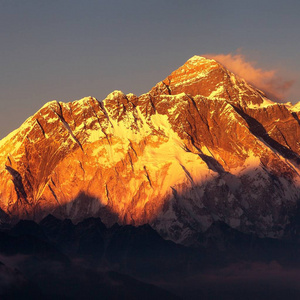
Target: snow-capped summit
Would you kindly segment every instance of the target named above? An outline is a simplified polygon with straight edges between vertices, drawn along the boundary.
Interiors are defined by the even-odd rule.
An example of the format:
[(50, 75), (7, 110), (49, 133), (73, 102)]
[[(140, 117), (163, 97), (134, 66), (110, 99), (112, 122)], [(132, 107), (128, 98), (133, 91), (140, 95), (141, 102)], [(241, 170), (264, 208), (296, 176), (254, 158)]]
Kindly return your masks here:
[(194, 55), (194, 56), (189, 59), (188, 59), (187, 63), (196, 65), (214, 61), (216, 60), (206, 58), (202, 56), (196, 55)]
[(168, 94), (175, 95), (183, 92), (194, 97), (197, 96), (203, 96), (210, 99), (219, 100), (224, 100), (235, 105), (244, 107), (249, 106), (257, 106), (264, 105), (266, 101), (264, 93), (250, 85), (241, 78), (232, 73), (215, 60), (199, 56), (194, 56), (161, 82), (154, 87), (150, 93), (155, 94)]

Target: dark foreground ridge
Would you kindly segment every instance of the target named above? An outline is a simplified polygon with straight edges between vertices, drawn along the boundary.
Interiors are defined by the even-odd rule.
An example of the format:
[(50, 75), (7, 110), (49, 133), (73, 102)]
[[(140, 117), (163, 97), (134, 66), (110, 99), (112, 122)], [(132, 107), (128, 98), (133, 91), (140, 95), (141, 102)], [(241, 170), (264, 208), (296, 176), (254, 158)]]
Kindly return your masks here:
[(290, 228), (290, 237), (285, 240), (262, 238), (242, 233), (221, 222), (215, 222), (206, 232), (199, 234), (195, 247), (186, 247), (164, 239), (148, 225), (136, 227), (130, 225), (122, 226), (116, 224), (108, 229), (99, 218), (88, 218), (77, 224), (67, 219), (61, 220), (49, 215), (39, 223), (32, 221), (22, 220), (13, 227), (3, 225), (0, 234), (0, 269), (1, 282), (0, 287), (1, 299), (17, 299), (21, 297), (31, 299), (58, 299), (151, 299), (216, 299), (221, 296), (225, 299), (266, 299), (266, 297), (295, 299), (300, 296), (300, 288), (296, 279), (300, 274), (300, 264), (297, 219)]

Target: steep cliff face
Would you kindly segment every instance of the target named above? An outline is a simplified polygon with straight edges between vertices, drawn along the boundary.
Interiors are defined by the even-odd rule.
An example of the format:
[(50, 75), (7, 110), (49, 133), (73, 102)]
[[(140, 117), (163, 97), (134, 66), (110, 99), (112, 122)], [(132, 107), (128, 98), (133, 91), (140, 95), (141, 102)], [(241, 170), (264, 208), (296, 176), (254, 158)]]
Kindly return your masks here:
[(300, 126), (299, 121), (300, 108), (296, 105), (274, 103), (265, 97), (263, 93), (228, 71), (216, 61), (195, 56), (157, 85), (149, 92), (138, 97), (132, 94), (126, 95), (119, 91), (113, 92), (100, 102), (91, 97), (68, 103), (53, 101), (48, 103), (18, 129), (0, 141), (0, 207), (5, 213), (14, 218), (40, 219), (50, 213), (62, 218), (67, 217), (77, 221), (89, 216), (100, 216), (108, 226), (115, 222), (138, 225), (148, 222), (164, 236), (178, 242), (189, 243), (193, 238), (194, 233), (208, 228), (213, 221), (221, 220), (233, 227), (245, 232), (256, 232), (263, 236), (281, 236), (284, 228), (293, 214), (300, 194), (299, 159)]

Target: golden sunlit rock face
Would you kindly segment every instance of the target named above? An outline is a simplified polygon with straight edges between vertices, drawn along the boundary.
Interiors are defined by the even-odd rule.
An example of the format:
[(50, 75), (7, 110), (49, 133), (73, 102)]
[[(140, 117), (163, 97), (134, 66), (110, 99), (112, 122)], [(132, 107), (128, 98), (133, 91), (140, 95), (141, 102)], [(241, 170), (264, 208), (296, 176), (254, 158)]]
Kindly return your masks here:
[(283, 229), (288, 223), (300, 194), (299, 177), (300, 129), (299, 122), (300, 106), (275, 103), (267, 99), (264, 94), (231, 73), (215, 61), (195, 56), (157, 85), (150, 92), (137, 97), (132, 94), (126, 95), (119, 91), (114, 92), (101, 102), (91, 97), (68, 103), (53, 101), (48, 103), (18, 129), (0, 141), (0, 208), (13, 219), (26, 218), (38, 220), (51, 213), (60, 218), (70, 218), (77, 221), (89, 216), (99, 216), (108, 226), (116, 222), (135, 225), (149, 223), (164, 236), (178, 242), (189, 243), (195, 232), (207, 229), (214, 220), (221, 220), (245, 232), (259, 231), (263, 236), (280, 236)]

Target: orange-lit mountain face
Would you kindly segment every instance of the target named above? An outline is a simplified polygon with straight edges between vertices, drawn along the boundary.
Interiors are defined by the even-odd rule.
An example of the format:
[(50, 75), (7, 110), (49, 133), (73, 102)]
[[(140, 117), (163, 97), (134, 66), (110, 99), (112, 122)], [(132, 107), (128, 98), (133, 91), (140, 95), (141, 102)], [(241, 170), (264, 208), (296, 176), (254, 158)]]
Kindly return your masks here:
[(39, 220), (50, 213), (61, 218), (70, 218), (76, 221), (92, 216), (99, 216), (108, 226), (116, 222), (136, 225), (149, 223), (164, 236), (175, 241), (188, 244), (192, 240), (194, 233), (208, 229), (213, 221), (220, 220), (244, 232), (255, 232), (261, 236), (280, 237), (294, 212), (300, 195), (299, 157), (300, 128), (299, 124), (300, 106), (275, 103), (266, 98), (264, 94), (230, 72), (216, 61), (195, 56), (148, 92), (138, 97), (132, 94), (126, 95), (119, 91), (113, 91), (102, 103), (91, 97), (68, 103), (53, 101), (48, 103), (18, 129), (0, 141), (0, 209), (14, 219), (24, 218)]

